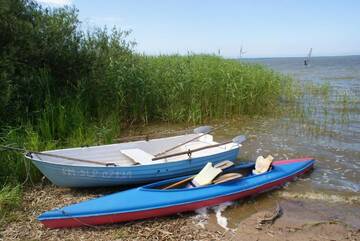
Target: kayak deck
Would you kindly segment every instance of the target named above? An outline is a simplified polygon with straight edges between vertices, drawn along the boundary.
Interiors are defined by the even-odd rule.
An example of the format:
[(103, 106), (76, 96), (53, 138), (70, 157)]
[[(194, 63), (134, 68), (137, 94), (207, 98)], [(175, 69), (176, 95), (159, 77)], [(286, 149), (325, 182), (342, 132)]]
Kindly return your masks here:
[[(38, 219), (50, 228), (84, 226), (84, 224), (94, 225), (135, 220), (158, 216), (162, 216), (180, 212), (190, 211), (202, 207), (214, 205), (227, 201), (231, 201), (251, 195), (263, 192), (281, 185), (297, 176), (306, 172), (312, 168), (315, 160), (311, 159), (299, 159), (290, 161), (274, 162), (273, 169), (263, 174), (255, 175), (249, 174), (248, 176), (230, 181), (224, 183), (192, 188), (181, 188), (161, 190), (161, 187), (174, 183), (187, 177), (178, 178), (159, 182), (117, 193), (50, 211), (40, 215)], [(252, 165), (228, 169), (232, 172), (252, 168)]]

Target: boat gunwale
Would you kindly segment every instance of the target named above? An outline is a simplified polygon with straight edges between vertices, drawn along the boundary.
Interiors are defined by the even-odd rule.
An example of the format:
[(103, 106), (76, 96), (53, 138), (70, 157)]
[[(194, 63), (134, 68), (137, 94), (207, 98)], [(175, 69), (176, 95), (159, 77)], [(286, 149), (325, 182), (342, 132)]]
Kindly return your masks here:
[[(108, 165), (110, 166), (100, 165), (76, 165), (71, 163), (67, 164), (63, 164), (49, 161), (36, 159), (25, 155), (26, 158), (32, 161), (49, 164), (51, 165), (65, 167), (74, 167), (85, 168), (108, 169), (106, 170), (113, 169), (127, 169), (125, 168), (132, 169), (137, 169), (141, 167), (149, 167), (153, 168), (158, 166), (162, 166), (172, 164), (177, 164), (181, 162), (188, 161), (195, 161), (199, 159), (207, 158), (210, 159), (214, 158), (214, 156), (218, 155), (222, 155), (229, 152), (233, 151), (237, 149), (240, 149), (240, 145), (235, 146), (234, 144), (232, 147), (228, 149), (224, 149), (224, 151), (212, 154), (213, 155), (200, 156), (192, 158), (184, 159), (173, 161), (158, 162), (153, 164), (144, 165), (140, 164), (137, 165), (135, 164), (127, 166), (116, 166)], [(104, 164), (106, 164), (105, 161)]]

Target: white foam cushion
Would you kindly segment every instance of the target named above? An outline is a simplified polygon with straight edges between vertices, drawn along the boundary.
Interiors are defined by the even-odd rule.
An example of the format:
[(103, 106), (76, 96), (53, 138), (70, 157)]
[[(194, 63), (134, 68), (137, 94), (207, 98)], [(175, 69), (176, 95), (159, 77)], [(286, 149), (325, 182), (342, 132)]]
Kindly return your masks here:
[(257, 175), (268, 171), (271, 165), (273, 158), (271, 155), (267, 155), (269, 156), (265, 158), (262, 156), (260, 156), (256, 159), (255, 168), (253, 171), (253, 174)]
[(205, 166), (194, 178), (192, 181), (192, 182), (196, 187), (201, 186), (207, 185), (211, 183), (220, 172), (221, 174), (222, 170), (219, 168), (217, 168), (213, 167), (211, 162), (210, 162), (205, 165)]
[(151, 160), (155, 157), (154, 156), (140, 149), (136, 148), (132, 149), (129, 149), (121, 150), (122, 155), (123, 154), (134, 161), (134, 162), (145, 165), (147, 164), (151, 164), (153, 161)]

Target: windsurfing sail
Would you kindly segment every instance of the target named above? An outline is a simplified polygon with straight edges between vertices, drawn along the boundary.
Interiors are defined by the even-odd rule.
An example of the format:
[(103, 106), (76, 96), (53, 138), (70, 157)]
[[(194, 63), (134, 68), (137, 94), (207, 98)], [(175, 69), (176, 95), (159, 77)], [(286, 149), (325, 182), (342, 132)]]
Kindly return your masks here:
[(307, 66), (310, 62), (310, 60), (312, 52), (312, 48), (310, 48), (307, 58), (304, 59), (304, 65)]

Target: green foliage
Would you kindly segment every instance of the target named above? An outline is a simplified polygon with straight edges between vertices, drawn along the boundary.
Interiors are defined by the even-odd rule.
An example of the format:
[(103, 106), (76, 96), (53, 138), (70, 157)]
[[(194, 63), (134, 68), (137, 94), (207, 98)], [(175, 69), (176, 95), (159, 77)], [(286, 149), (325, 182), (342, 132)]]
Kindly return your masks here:
[[(62, 108), (62, 106), (55, 106), (51, 109), (56, 112), (51, 113), (46, 110), (43, 118), (38, 126), (25, 125), (15, 128), (13, 127), (3, 128), (0, 138), (0, 145), (20, 147), (26, 147), (27, 150), (37, 151), (69, 147), (102, 144), (107, 144), (112, 142), (119, 132), (118, 121), (116, 118), (112, 119), (110, 118), (106, 121), (93, 124), (83, 121), (75, 122), (75, 126), (71, 125), (73, 119), (81, 119), (76, 109), (67, 116), (71, 119), (61, 118), (61, 114), (57, 115), (58, 108)], [(0, 149), (1, 162), (0, 175), (0, 183), (9, 183), (13, 184), (20, 183), (33, 183), (39, 181), (42, 175), (37, 169), (29, 160), (24, 158), (23, 153), (2, 150)], [(67, 129), (72, 130), (60, 136), (58, 135)], [(62, 129), (64, 130), (57, 130), (57, 128)]]
[(331, 89), (330, 83), (327, 81), (328, 82), (319, 83), (321, 84), (317, 83), (307, 82), (302, 90), (303, 90), (303, 92), (309, 93), (315, 96), (319, 96), (325, 98), (325, 99), (328, 98), (330, 93)]
[[(133, 51), (134, 42), (128, 41), (129, 31), (98, 29), (84, 32), (78, 19), (78, 11), (73, 8), (44, 9), (31, 0), (1, 0), (0, 6), (0, 144), (25, 147), (31, 150), (43, 150), (75, 146), (109, 143), (119, 134), (121, 126), (134, 123), (147, 123), (151, 121), (185, 122), (198, 123), (220, 118), (228, 118), (244, 114), (262, 114), (273, 110), (278, 104), (281, 97), (292, 98), (292, 80), (259, 65), (253, 65), (209, 55), (167, 56), (150, 57), (137, 54)], [(0, 183), (36, 181), (42, 176), (22, 155), (0, 150)]]
[(8, 186), (3, 186), (0, 190), (0, 226), (4, 219), (10, 217), (9, 213), (13, 210), (20, 207), (22, 199), (21, 200), (22, 194), (22, 190), (20, 186), (19, 185), (13, 186), (12, 186), (6, 185)]
[(146, 101), (144, 104), (148, 113), (154, 118), (159, 118), (166, 121), (184, 121), (196, 123), (203, 122), (215, 118), (224, 118), (246, 114), (254, 114), (265, 113), (274, 108), (278, 103), (279, 98), (283, 92), (282, 88), (287, 85), (290, 80), (262, 66), (243, 63), (233, 60), (226, 60), (220, 57), (205, 55), (197, 55), (181, 56), (173, 55), (175, 56), (143, 57), (143, 64), (145, 68), (147, 82)]

